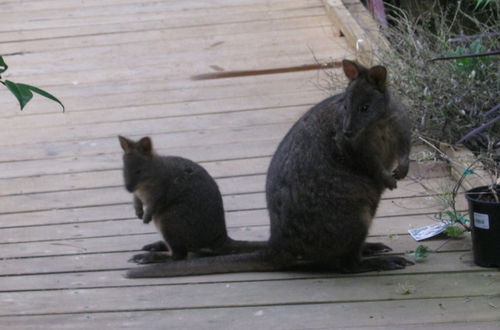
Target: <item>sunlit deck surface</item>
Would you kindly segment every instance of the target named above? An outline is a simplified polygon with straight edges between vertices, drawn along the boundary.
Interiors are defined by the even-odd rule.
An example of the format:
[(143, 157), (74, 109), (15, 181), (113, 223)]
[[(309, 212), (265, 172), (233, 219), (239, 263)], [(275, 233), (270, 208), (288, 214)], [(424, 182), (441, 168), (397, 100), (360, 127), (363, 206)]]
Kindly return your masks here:
[[(159, 153), (187, 157), (201, 163), (216, 179), (223, 194), (230, 236), (240, 239), (267, 239), (270, 230), (264, 194), (265, 173), (272, 153), (294, 121), (311, 106), (328, 95), (324, 70), (312, 68), (318, 61), (336, 63), (354, 54), (340, 33), (331, 23), (321, 0), (228, 0), (206, 1), (154, 0), (0, 0), (0, 51), (10, 68), (2, 78), (35, 85), (55, 94), (66, 105), (65, 113), (54, 103), (37, 96), (21, 113), (14, 97), (0, 85), (0, 329), (321, 329), (342, 328), (415, 329), (498, 329), (500, 317), (500, 278), (498, 270), (475, 267), (471, 262), (470, 239), (448, 240), (441, 238), (424, 242), (435, 251), (426, 261), (400, 271), (346, 275), (331, 273), (286, 272), (229, 274), (189, 277), (131, 280), (122, 277), (128, 268), (137, 266), (126, 261), (144, 245), (160, 239), (153, 225), (145, 225), (134, 216), (130, 194), (123, 188), (121, 172), (121, 151), (116, 135), (134, 138), (150, 135)], [(399, 188), (385, 194), (368, 239), (391, 245), (394, 254), (404, 254), (420, 245), (407, 234), (407, 229), (430, 224), (443, 206), (436, 193), (451, 189), (446, 171), (422, 170), (415, 166), (408, 179), (399, 183)]]

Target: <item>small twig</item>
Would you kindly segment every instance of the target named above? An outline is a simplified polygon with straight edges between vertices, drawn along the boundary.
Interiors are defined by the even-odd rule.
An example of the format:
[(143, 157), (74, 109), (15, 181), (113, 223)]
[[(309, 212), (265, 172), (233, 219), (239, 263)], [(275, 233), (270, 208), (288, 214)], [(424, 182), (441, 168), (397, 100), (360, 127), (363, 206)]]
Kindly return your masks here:
[(447, 42), (451, 43), (456, 42), (468, 41), (477, 39), (485, 37), (490, 37), (500, 35), (500, 32), (489, 32), (491, 33), (486, 33), (476, 34), (472, 35), (464, 36), (453, 38), (448, 39)]
[(439, 153), (442, 157), (448, 161), (453, 163), (459, 166), (461, 165), (460, 163), (454, 160), (429, 141), (421, 136), (418, 136), (418, 138), (426, 144), (428, 145)]
[(489, 116), (489, 115), (494, 113), (498, 110), (500, 109), (500, 104), (497, 104), (497, 105), (485, 113), (484, 116)]
[(439, 57), (428, 60), (428, 62), (440, 61), (443, 60), (460, 59), (465, 58), (480, 57), (496, 55), (500, 55), (500, 50), (496, 50), (494, 51), (484, 52), (472, 54), (457, 55), (453, 56), (449, 56)]
[[(483, 124), (480, 126), (474, 129), (468, 133), (463, 136), (457, 143), (463, 143), (464, 141), (469, 139), (478, 133), (484, 130), (500, 120), (500, 115), (499, 115), (495, 118), (494, 118), (488, 122)], [(490, 110), (484, 115), (488, 115), (493, 113), (497, 110), (500, 109), (500, 104), (498, 104)]]
[(499, 198), (498, 193), (496, 190), (496, 185), (494, 184), (492, 184), (489, 188), (496, 202), (498, 203), (500, 202)]

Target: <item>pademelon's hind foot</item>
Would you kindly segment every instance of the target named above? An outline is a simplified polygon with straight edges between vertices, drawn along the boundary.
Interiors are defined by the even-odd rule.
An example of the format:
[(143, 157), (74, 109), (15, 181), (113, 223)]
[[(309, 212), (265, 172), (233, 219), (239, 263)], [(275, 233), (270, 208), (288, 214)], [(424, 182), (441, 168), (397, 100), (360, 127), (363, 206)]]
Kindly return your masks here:
[(365, 256), (371, 256), (376, 255), (378, 254), (392, 251), (392, 249), (388, 246), (382, 243), (376, 243), (366, 242), (363, 244), (362, 251), (362, 255)]
[(398, 256), (382, 256), (380, 257), (375, 257), (363, 259), (360, 266), (360, 272), (377, 271), (398, 270), (403, 269), (407, 266), (414, 265), (414, 263), (402, 257)]
[(347, 258), (343, 258), (338, 265), (338, 270), (342, 273), (362, 273), (366, 272), (377, 271), (398, 270), (403, 269), (407, 266), (413, 265), (414, 263), (402, 257), (398, 256), (390, 256), (382, 256), (372, 257), (357, 259), (351, 257)]

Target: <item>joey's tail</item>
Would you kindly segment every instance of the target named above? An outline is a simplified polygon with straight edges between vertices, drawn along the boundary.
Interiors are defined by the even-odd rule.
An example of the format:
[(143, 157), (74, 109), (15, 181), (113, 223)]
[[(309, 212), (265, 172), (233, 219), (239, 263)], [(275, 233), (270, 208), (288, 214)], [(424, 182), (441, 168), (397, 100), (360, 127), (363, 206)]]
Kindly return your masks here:
[(284, 264), (280, 262), (276, 262), (273, 257), (271, 259), (266, 251), (257, 251), (257, 252), (209, 257), (165, 262), (131, 269), (126, 274), (127, 278), (166, 277), (213, 274), (222, 273), (247, 272), (274, 271), (286, 269)]
[(221, 252), (216, 254), (226, 254), (245, 253), (257, 251), (262, 250), (268, 245), (268, 241), (250, 241), (234, 240), (229, 237), (225, 244), (220, 248)]

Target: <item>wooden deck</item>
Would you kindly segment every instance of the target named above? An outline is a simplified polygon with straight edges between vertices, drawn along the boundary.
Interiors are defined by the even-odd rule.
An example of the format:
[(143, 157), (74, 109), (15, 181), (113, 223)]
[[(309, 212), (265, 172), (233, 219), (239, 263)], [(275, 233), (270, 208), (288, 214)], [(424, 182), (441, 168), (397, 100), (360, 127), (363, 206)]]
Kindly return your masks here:
[[(123, 278), (124, 270), (135, 266), (126, 261), (138, 248), (159, 238), (153, 227), (144, 225), (132, 215), (131, 196), (122, 188), (121, 151), (116, 136), (120, 134), (134, 138), (151, 135), (159, 153), (184, 156), (202, 163), (217, 180), (223, 193), (230, 235), (235, 238), (266, 239), (269, 233), (264, 194), (265, 171), (273, 151), (292, 123), (311, 106), (326, 96), (323, 70), (301, 70), (317, 60), (334, 63), (353, 53), (339, 31), (331, 24), (321, 0), (227, 0), (207, 1), (151, 0), (0, 0), (0, 52), (10, 67), (4, 78), (40, 86), (60, 98), (68, 109), (63, 115), (57, 105), (37, 97), (21, 113), (14, 98), (3, 88), (0, 92), (0, 329), (321, 329), (368, 327), (382, 329), (498, 329), (500, 318), (500, 272), (471, 265), (470, 238), (458, 240), (432, 240), (424, 243), (437, 251), (426, 261), (401, 271), (346, 276), (335, 274), (285, 273), (250, 273), (158, 279), (131, 280)], [(384, 197), (369, 238), (390, 244), (398, 255), (414, 249), (419, 245), (407, 235), (407, 228), (429, 224), (441, 206), (439, 199), (410, 178)], [(446, 189), (448, 178), (438, 176), (424, 181), (439, 191)], [(413, 178), (419, 178), (419, 171), (412, 171)], [(201, 75), (209, 79), (192, 79)]]

